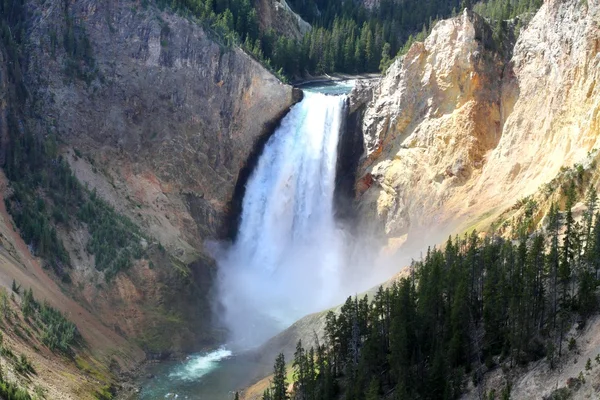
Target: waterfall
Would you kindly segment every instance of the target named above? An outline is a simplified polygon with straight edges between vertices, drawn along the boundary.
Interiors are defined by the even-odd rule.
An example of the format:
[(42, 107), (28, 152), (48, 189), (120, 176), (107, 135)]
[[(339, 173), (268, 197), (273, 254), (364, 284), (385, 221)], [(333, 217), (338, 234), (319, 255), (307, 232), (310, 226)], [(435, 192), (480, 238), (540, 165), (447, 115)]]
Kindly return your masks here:
[(332, 96), (306, 91), (303, 100), (292, 108), (272, 137), (268, 141), (247, 184), (242, 206), (242, 213), (237, 239), (219, 260), (218, 290), (221, 307), (219, 312), (232, 336), (232, 342), (240, 346), (249, 346), (258, 344), (287, 326), (301, 316), (329, 307), (339, 302), (340, 271), (343, 263), (343, 239), (334, 219), (333, 201), (339, 132), (344, 118), (346, 95)]

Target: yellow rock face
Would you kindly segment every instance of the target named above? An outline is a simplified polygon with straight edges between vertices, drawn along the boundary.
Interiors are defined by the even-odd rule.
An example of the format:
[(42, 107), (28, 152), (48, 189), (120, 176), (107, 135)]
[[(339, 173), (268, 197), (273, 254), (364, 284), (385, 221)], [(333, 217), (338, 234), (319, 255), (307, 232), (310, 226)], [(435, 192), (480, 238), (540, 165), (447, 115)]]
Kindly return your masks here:
[[(367, 154), (363, 161), (357, 186), (363, 221), (377, 235), (390, 238), (408, 234), (408, 241), (415, 240), (416, 235), (440, 239), (450, 232), (465, 228), (490, 211), (499, 212), (520, 198), (530, 194), (556, 176), (560, 168), (582, 160), (591, 149), (598, 146), (600, 95), (597, 83), (600, 78), (600, 55), (599, 6), (590, 1), (587, 7), (575, 0), (546, 2), (520, 36), (508, 61), (495, 51), (489, 28), (479, 16), (467, 12), (456, 18), (439, 22), (425, 42), (415, 44), (406, 55), (395, 62), (377, 85), (364, 117), (363, 130)], [(366, 176), (371, 184), (365, 188)]]

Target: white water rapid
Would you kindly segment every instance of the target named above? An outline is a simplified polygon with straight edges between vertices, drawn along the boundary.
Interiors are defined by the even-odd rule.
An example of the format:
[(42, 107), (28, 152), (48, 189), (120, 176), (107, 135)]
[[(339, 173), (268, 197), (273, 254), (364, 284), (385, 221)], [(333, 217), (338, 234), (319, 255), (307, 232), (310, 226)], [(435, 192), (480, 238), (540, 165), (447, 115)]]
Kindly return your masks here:
[(214, 369), (218, 367), (220, 361), (232, 356), (232, 352), (224, 348), (220, 348), (207, 354), (195, 355), (188, 357), (188, 359), (174, 370), (168, 375), (170, 379), (177, 379), (187, 381), (195, 381), (214, 370)]
[(293, 107), (268, 142), (247, 184), (242, 207), (242, 215), (236, 242), (220, 257), (218, 287), (221, 309), (220, 313), (231, 334), (232, 345), (247, 347), (257, 345), (304, 315), (327, 308), (342, 300), (340, 296), (341, 270), (343, 263), (343, 240), (341, 230), (336, 227), (333, 206), (338, 142), (346, 101), (346, 95), (331, 96), (319, 93), (305, 92), (304, 99)]

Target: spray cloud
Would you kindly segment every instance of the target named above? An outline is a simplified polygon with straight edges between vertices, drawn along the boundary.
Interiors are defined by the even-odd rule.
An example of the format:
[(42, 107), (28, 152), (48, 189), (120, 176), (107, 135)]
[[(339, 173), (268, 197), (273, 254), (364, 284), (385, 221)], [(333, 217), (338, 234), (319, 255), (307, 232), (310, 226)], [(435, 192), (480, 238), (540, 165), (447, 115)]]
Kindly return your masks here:
[(221, 312), (219, 316), (230, 332), (230, 347), (247, 348), (258, 345), (306, 314), (322, 310), (340, 303), (348, 296), (366, 289), (390, 276), (389, 268), (373, 268), (373, 256), (364, 250), (368, 241), (355, 239), (335, 221), (333, 209), (338, 142), (345, 111), (346, 95), (330, 96), (319, 93), (306, 92), (303, 100), (292, 108), (277, 130), (267, 143), (247, 184), (242, 206), (242, 213), (237, 239), (231, 246), (216, 257), (219, 265), (217, 289)]

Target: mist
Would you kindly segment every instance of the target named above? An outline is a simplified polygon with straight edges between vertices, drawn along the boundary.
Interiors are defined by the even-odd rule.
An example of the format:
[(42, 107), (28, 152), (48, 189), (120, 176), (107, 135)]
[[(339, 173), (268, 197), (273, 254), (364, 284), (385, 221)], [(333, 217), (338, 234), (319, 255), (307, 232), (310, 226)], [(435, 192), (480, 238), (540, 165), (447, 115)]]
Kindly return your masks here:
[(410, 262), (413, 251), (404, 252), (403, 256), (379, 256), (380, 242), (345, 225), (334, 217), (334, 194), (338, 144), (340, 131), (345, 115), (346, 95), (330, 96), (306, 91), (304, 99), (293, 107), (266, 145), (247, 183), (238, 234), (235, 242), (214, 254), (219, 266), (217, 284), (217, 316), (229, 333), (228, 347), (237, 350), (248, 349), (259, 345), (305, 315), (340, 304), (350, 295), (362, 292), (389, 278)]

